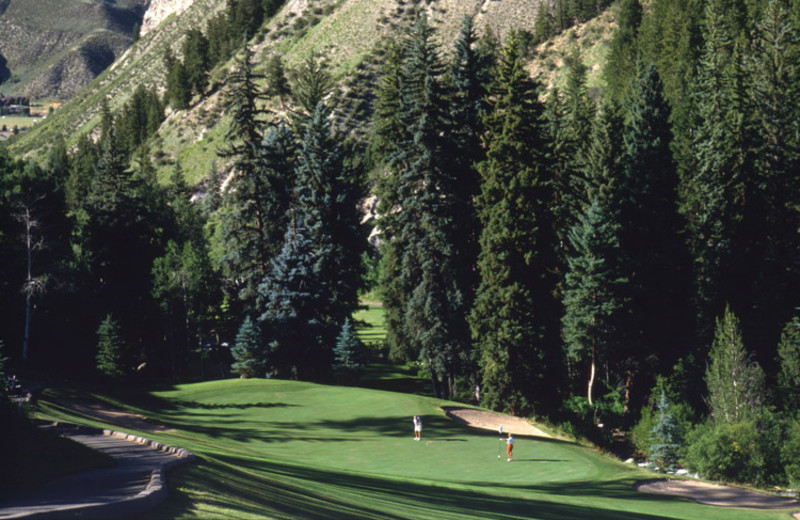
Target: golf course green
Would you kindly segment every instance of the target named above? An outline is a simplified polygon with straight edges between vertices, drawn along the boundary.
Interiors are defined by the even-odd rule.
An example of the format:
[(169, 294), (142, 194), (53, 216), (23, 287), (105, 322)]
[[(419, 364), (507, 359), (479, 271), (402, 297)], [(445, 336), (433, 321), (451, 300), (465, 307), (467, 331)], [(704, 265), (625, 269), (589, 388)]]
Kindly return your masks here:
[[(700, 505), (686, 499), (636, 493), (633, 483), (654, 476), (576, 443), (532, 437), (517, 437), (513, 462), (507, 463), (497, 433), (470, 428), (448, 419), (439, 408), (452, 403), (421, 396), (376, 390), (285, 381), (236, 379), (183, 385), (155, 391), (131, 409), (172, 430), (164, 432), (140, 432), (151, 438), (194, 451), (199, 461), (169, 472), (170, 498), (156, 508), (148, 518), (403, 519), (643, 519), (791, 519), (789, 512), (734, 509)], [(413, 440), (412, 415), (421, 415), (425, 423), (421, 443)]]

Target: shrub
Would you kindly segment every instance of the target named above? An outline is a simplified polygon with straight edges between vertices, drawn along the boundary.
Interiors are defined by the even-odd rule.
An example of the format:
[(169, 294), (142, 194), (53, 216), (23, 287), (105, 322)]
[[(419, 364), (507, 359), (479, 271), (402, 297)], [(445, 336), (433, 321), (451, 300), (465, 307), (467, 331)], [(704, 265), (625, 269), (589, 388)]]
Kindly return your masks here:
[(795, 489), (800, 488), (800, 421), (794, 419), (788, 426), (786, 440), (781, 448), (781, 458), (785, 473), (787, 483)]
[(587, 398), (582, 396), (573, 396), (565, 401), (563, 410), (570, 419), (578, 433), (597, 443), (605, 443), (611, 439), (611, 432), (622, 424), (624, 409), (623, 399), (619, 391), (613, 389), (590, 405)]
[(761, 422), (752, 420), (735, 423), (714, 424), (707, 422), (697, 427), (689, 436), (686, 462), (689, 469), (696, 471), (705, 478), (729, 482), (749, 483), (759, 485), (765, 485), (782, 481), (784, 472), (779, 470), (780, 465), (779, 446), (780, 435), (775, 435), (777, 427), (771, 420), (764, 418)]

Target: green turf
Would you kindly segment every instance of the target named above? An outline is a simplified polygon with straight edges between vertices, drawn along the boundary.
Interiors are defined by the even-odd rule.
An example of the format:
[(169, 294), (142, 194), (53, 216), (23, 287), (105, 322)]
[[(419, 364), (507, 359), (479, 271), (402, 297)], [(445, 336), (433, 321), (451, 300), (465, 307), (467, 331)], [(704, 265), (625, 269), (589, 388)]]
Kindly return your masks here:
[(356, 326), (356, 333), (359, 339), (366, 345), (379, 345), (383, 343), (386, 335), (386, 329), (384, 319), (384, 313), (382, 305), (367, 304), (364, 309), (360, 310), (354, 314), (353, 318)]
[[(510, 519), (514, 518), (627, 520), (698, 519), (789, 519), (789, 513), (726, 509), (699, 505), (687, 500), (635, 493), (631, 487), (636, 480), (653, 476), (574, 443), (518, 437), (514, 462), (497, 461), (498, 451), (503, 448), (496, 433), (470, 429), (448, 420), (438, 408), (446, 402), (419, 396), (357, 388), (335, 387), (294, 382), (255, 380), (230, 380), (186, 385), (154, 392), (138, 406), (153, 420), (175, 428), (171, 434), (146, 434), (153, 438), (194, 451), (201, 460), (169, 473), (170, 498), (156, 509), (149, 518), (451, 519)], [(413, 441), (411, 416), (421, 414), (425, 423), (422, 442)]]

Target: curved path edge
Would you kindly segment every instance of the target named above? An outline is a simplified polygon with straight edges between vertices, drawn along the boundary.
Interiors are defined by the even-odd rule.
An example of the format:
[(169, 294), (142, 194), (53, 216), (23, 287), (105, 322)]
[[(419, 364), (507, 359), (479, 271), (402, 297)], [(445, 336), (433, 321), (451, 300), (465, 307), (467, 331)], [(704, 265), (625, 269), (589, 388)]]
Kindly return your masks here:
[[(131, 517), (151, 509), (166, 499), (168, 493), (165, 476), (166, 471), (174, 467), (196, 460), (196, 456), (191, 452), (182, 448), (165, 445), (149, 439), (119, 431), (106, 429), (102, 431), (102, 435), (149, 447), (173, 456), (169, 461), (155, 465), (151, 471), (144, 488), (137, 492), (123, 497), (88, 503), (62, 504), (56, 507), (42, 508), (32, 504), (30, 508), (16, 506), (12, 511), (4, 511), (0, 504), (0, 519), (52, 520), (70, 518), (93, 519), (106, 519), (116, 517)], [(81, 442), (79, 438), (72, 439)]]
[[(670, 495), (693, 499), (699, 503), (714, 506), (759, 509), (771, 509), (776, 510), (800, 508), (800, 503), (797, 499), (773, 495), (769, 493), (731, 486), (709, 483), (709, 482), (667, 478), (665, 479), (651, 479), (640, 481), (634, 484), (634, 490), (645, 493)], [(794, 513), (794, 518), (800, 518), (800, 513)]]

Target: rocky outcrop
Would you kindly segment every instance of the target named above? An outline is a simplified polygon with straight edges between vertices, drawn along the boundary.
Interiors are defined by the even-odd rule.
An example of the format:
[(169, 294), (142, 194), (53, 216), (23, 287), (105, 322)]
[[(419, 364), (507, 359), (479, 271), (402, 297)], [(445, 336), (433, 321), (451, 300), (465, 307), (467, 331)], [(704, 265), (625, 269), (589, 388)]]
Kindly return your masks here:
[(160, 24), (165, 19), (170, 15), (174, 13), (179, 14), (192, 4), (193, 0), (150, 0), (144, 15), (141, 27), (141, 34), (143, 35)]

